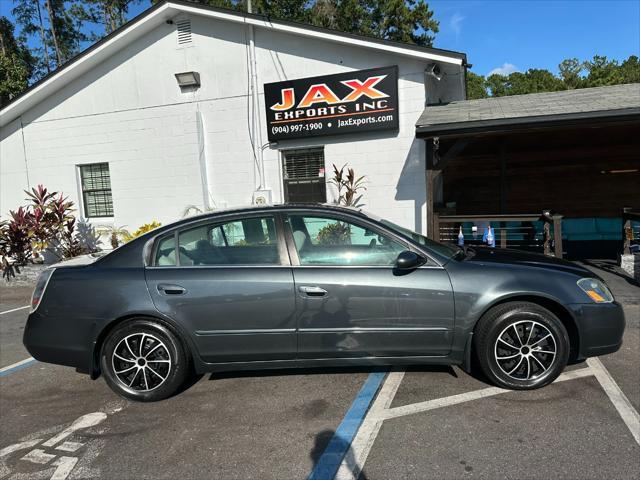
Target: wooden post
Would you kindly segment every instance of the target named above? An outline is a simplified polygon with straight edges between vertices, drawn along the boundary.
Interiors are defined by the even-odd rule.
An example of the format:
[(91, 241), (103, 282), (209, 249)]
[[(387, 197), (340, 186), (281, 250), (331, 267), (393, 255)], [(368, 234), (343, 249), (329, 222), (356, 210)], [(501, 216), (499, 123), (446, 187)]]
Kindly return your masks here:
[(562, 221), (563, 215), (553, 215), (554, 233), (555, 255), (558, 258), (563, 259), (563, 252), (562, 229)]
[(623, 240), (623, 245), (622, 254), (630, 254), (631, 252), (630, 248), (633, 237), (633, 233), (631, 224), (631, 220), (627, 214), (632, 211), (631, 207), (623, 207), (623, 212), (622, 216), (623, 226), (622, 232)]
[(544, 255), (551, 256), (551, 241), (550, 224), (551, 218), (550, 211), (544, 210), (541, 217), (544, 222), (543, 229), (543, 251)]
[(432, 239), (437, 241), (439, 237), (439, 231), (434, 225), (435, 206), (436, 200), (435, 191), (437, 182), (437, 178), (441, 172), (436, 169), (434, 155), (435, 157), (435, 139), (427, 139), (426, 141), (426, 216), (427, 236)]
[(507, 248), (507, 238), (506, 223), (501, 221), (500, 226), (501, 231), (500, 238), (500, 248), (505, 249)]
[(506, 214), (506, 206), (507, 202), (506, 199), (507, 195), (506, 174), (507, 150), (506, 142), (503, 137), (500, 146), (499, 158), (500, 164), (500, 193), (499, 214)]
[(439, 214), (434, 212), (433, 215), (433, 234), (430, 238), (436, 241), (440, 241), (440, 227)]

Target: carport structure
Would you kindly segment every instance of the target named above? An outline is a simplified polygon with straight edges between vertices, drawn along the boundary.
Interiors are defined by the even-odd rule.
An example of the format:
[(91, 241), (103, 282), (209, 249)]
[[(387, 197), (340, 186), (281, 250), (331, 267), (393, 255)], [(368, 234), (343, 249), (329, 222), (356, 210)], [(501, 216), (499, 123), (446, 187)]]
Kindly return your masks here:
[(563, 215), (563, 246), (569, 257), (610, 257), (620, 253), (622, 241), (622, 212), (624, 207), (638, 207), (640, 200), (640, 83), (623, 85), (462, 101), (427, 106), (416, 125), (416, 136), (426, 140), (427, 223), (430, 237), (440, 239), (440, 232), (433, 222), (435, 214), (454, 216), (486, 216), (540, 214), (545, 209)]

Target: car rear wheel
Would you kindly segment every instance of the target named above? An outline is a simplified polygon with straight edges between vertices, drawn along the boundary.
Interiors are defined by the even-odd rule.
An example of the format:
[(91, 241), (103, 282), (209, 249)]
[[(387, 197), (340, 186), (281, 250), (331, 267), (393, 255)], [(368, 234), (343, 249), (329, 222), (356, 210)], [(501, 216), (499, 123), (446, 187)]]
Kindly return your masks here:
[(512, 302), (495, 307), (487, 312), (478, 323), (474, 337), (474, 344), (477, 357), (483, 372), (492, 382), (501, 387), (522, 390), (539, 388), (553, 382), (560, 374), (567, 364), (570, 347), (568, 334), (562, 322), (550, 311), (536, 304), (528, 302)]
[(125, 322), (109, 333), (103, 345), (101, 360), (101, 366), (106, 382), (116, 393), (131, 400), (148, 402), (164, 399), (174, 394), (186, 381), (190, 368), (187, 354), (180, 340), (171, 330), (161, 323), (144, 319), (138, 319)]

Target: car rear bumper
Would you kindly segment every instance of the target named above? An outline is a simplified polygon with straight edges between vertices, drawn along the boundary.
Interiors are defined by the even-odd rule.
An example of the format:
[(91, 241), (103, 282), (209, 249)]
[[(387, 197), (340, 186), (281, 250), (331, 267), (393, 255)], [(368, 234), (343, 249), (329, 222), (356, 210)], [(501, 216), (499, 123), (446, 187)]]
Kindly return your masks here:
[(615, 352), (621, 347), (625, 324), (625, 319), (622, 306), (616, 302), (603, 304), (579, 304), (567, 305), (571, 310), (576, 321), (579, 337), (579, 358), (598, 356)]
[(25, 328), (23, 338), (23, 344), (32, 357), (42, 362), (74, 367), (85, 374), (91, 372), (92, 362), (92, 352), (88, 347), (91, 343), (86, 341), (86, 332), (81, 332), (79, 328), (69, 328), (54, 321), (37, 310), (29, 315)]

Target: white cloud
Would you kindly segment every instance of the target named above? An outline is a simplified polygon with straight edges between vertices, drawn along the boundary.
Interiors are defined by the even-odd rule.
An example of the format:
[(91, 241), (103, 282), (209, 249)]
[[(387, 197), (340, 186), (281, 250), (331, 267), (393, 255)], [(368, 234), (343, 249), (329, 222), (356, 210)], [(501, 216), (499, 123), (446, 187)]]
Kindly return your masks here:
[(452, 16), (449, 21), (449, 26), (454, 33), (455, 33), (457, 37), (461, 32), (462, 28), (462, 23), (463, 21), (466, 17), (457, 12), (452, 15)]
[(518, 67), (513, 64), (505, 62), (501, 67), (499, 67), (495, 68), (488, 73), (487, 76), (490, 76), (494, 74), (504, 75), (508, 75), (515, 72), (519, 71)]

